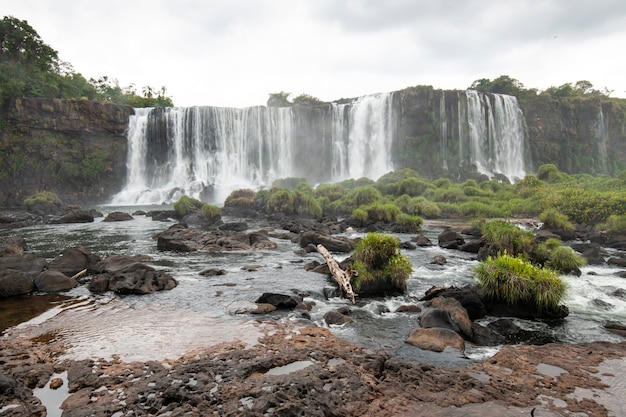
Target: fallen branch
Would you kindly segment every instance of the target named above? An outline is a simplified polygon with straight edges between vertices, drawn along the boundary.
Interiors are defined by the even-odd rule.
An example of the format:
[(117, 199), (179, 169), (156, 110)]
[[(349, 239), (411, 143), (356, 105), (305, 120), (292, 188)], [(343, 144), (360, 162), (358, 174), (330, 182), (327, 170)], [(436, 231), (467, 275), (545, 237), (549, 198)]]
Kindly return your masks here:
[(83, 269), (83, 270), (79, 272), (70, 278), (74, 279), (77, 279), (82, 276), (86, 274), (87, 273), (87, 269)]
[(317, 247), (317, 251), (323, 256), (326, 261), (330, 271), (333, 276), (345, 294), (352, 302), (354, 304), (356, 295), (353, 291), (350, 281), (351, 281), (351, 274), (341, 269), (337, 262), (336, 262), (332, 256), (324, 246), (318, 243)]

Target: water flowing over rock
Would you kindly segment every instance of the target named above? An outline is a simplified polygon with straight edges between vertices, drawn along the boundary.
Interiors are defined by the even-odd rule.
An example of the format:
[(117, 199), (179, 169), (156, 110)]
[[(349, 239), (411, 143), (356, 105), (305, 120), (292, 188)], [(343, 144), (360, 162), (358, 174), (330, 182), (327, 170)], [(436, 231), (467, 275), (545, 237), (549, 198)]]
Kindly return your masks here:
[[(206, 201), (222, 201), (233, 189), (267, 187), (276, 179), (288, 177), (305, 178), (309, 183), (336, 182), (351, 178), (369, 177), (375, 179), (394, 169), (419, 166), (421, 158), (432, 161), (443, 174), (457, 176), (457, 169), (493, 177), (498, 175), (513, 180), (524, 177), (528, 163), (525, 120), (515, 97), (496, 94), (485, 94), (474, 91), (458, 92), (437, 92), (440, 97), (438, 106), (424, 96), (413, 96), (411, 88), (397, 92), (376, 94), (314, 106), (226, 108), (209, 106), (180, 108), (135, 109), (135, 115), (130, 118), (128, 138), (127, 181), (125, 188), (112, 199), (116, 204), (149, 204), (175, 201), (184, 194)], [(439, 125), (439, 139), (432, 135), (426, 138), (421, 130), (429, 129)], [(439, 142), (439, 149), (431, 149), (433, 140)]]

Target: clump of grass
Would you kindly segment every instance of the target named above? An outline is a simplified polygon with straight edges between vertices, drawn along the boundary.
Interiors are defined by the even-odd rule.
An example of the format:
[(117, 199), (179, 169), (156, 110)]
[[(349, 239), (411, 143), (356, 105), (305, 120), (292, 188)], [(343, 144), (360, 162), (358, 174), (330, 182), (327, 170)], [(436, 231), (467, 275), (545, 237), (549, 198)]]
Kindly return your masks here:
[(379, 233), (369, 233), (355, 246), (354, 259), (350, 268), (358, 273), (352, 283), (355, 290), (358, 292), (364, 282), (380, 281), (388, 282), (394, 285), (396, 288), (404, 290), (406, 287), (406, 282), (412, 271), (412, 266), (409, 259), (400, 254), (399, 240), (392, 236)]
[(521, 255), (527, 258), (536, 250), (536, 243), (534, 235), (531, 231), (523, 230), (511, 222), (504, 220), (491, 220), (482, 224), (481, 231), (488, 244), (493, 246), (497, 252), (502, 254), (507, 253), (514, 256)]
[(559, 246), (552, 250), (545, 265), (548, 267), (565, 274), (574, 272), (575, 273), (580, 274), (579, 268), (586, 265), (587, 261), (584, 257), (578, 254), (571, 248), (567, 246)]
[(610, 235), (622, 235), (626, 234), (626, 214), (622, 215), (615, 215), (615, 214), (608, 217), (608, 219), (604, 223), (597, 225), (596, 229), (606, 231)]
[(554, 208), (547, 208), (541, 213), (539, 217), (540, 221), (544, 223), (544, 227), (548, 229), (554, 229), (568, 231), (574, 231), (575, 228), (573, 224), (566, 215), (560, 212)]
[(33, 206), (37, 204), (56, 204), (61, 202), (57, 194), (51, 191), (40, 191), (35, 194), (26, 198), (23, 203), (27, 206)]
[(216, 221), (221, 218), (221, 209), (217, 206), (210, 204), (204, 204), (201, 209), (202, 217), (206, 219), (208, 221), (212, 223)]
[(415, 232), (419, 231), (422, 224), (423, 224), (423, 220), (421, 217), (404, 213), (399, 213), (396, 218), (396, 223), (397, 223), (405, 227), (408, 231)]
[(239, 189), (231, 192), (224, 202), (224, 207), (253, 207), (255, 203), (256, 192), (250, 189)]
[(522, 304), (531, 304), (541, 311), (555, 310), (566, 293), (566, 285), (554, 270), (535, 266), (522, 258), (504, 254), (493, 258), (489, 257), (486, 261), (481, 262), (476, 269), (476, 275), (481, 289), (486, 296), (493, 300), (503, 302), (511, 306)]
[(173, 206), (176, 213), (179, 218), (184, 217), (191, 213), (201, 209), (203, 204), (200, 200), (184, 195), (175, 202)]

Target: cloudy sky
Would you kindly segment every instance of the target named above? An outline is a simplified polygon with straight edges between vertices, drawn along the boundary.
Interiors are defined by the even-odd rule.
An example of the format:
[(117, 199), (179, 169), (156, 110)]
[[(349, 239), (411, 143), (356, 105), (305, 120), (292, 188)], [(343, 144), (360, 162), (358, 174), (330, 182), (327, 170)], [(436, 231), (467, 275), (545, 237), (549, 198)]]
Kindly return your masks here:
[(400, 89), (416, 85), (428, 85), (445, 89), (465, 89), (476, 79), (509, 75), (529, 87), (541, 89), (587, 79), (599, 90), (612, 90), (611, 97), (626, 97), (626, 0), (226, 0), (2, 0), (2, 14), (28, 21), (46, 43), (87, 79), (106, 75), (123, 85), (165, 87), (177, 106), (208, 105), (241, 107), (265, 104), (269, 93), (283, 91), (296, 95), (306, 93), (326, 101)]

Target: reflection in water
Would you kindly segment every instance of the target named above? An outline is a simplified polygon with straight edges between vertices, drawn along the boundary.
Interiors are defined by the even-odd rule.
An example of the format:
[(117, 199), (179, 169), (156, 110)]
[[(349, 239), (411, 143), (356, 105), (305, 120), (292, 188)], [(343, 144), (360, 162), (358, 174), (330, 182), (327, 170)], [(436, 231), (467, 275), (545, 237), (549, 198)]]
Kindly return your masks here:
[(54, 307), (62, 304), (74, 298), (65, 295), (55, 294), (46, 294), (42, 295), (27, 295), (12, 297), (4, 299), (0, 299), (0, 334), (9, 328), (32, 319), (40, 315)]

